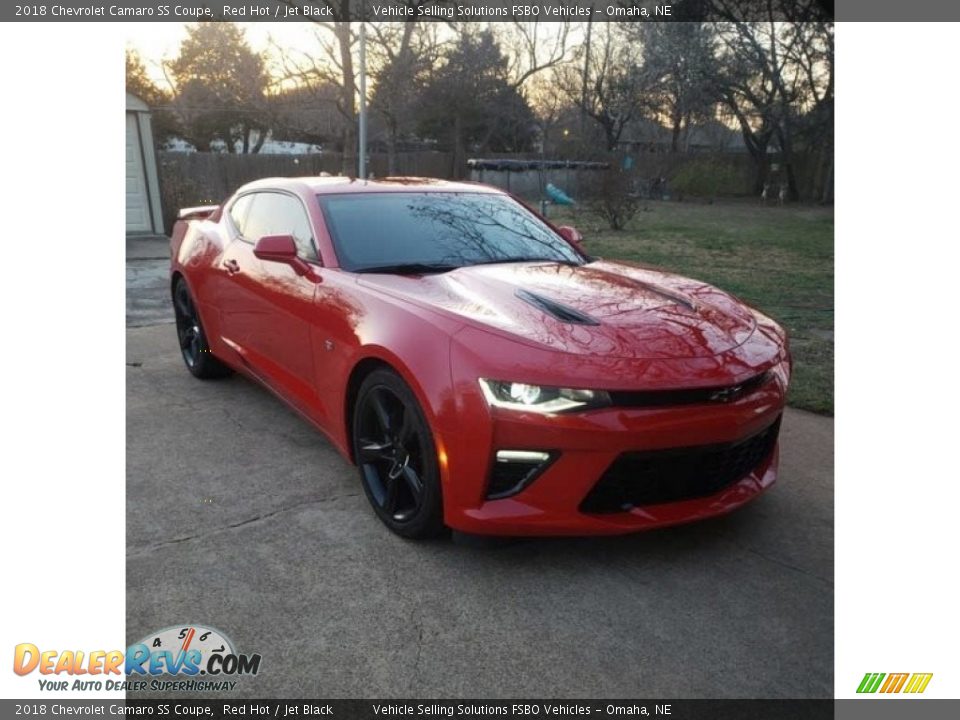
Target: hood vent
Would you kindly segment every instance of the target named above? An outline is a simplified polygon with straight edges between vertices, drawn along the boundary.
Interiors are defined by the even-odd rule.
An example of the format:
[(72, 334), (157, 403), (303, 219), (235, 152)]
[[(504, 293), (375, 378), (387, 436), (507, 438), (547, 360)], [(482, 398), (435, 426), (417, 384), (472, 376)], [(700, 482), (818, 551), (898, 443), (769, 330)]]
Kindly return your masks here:
[(586, 314), (560, 303), (525, 290), (516, 290), (516, 296), (558, 320), (564, 323), (586, 325), (600, 325), (599, 321)]
[(696, 312), (698, 309), (697, 305), (692, 301), (677, 293), (673, 293), (655, 285), (631, 277), (630, 280), (640, 287), (646, 290), (684, 307), (691, 311)]

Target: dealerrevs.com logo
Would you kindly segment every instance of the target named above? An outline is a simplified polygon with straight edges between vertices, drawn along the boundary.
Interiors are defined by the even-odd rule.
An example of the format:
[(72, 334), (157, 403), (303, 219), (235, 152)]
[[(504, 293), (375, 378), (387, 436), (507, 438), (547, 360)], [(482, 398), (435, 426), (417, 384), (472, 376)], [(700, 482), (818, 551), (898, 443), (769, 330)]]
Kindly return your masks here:
[(212, 628), (196, 625), (169, 627), (147, 636), (123, 651), (42, 650), (32, 643), (19, 643), (14, 650), (14, 672), (22, 677), (37, 672), (40, 690), (59, 691), (69, 690), (166, 691), (196, 691), (233, 690), (240, 676), (255, 676), (260, 669), (261, 655), (238, 653), (229, 639), (222, 633)]
[(910, 694), (916, 694), (923, 693), (933, 676), (932, 673), (868, 673), (864, 675), (856, 692), (870, 694), (874, 693), (889, 694), (903, 693)]

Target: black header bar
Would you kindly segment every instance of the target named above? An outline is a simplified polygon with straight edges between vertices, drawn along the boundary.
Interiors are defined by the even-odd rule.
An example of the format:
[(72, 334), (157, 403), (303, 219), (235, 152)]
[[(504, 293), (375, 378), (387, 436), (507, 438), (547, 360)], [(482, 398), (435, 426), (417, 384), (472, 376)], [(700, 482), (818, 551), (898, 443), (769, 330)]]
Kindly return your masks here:
[(960, 700), (905, 698), (885, 700), (876, 697), (860, 700), (803, 699), (787, 700), (613, 700), (533, 700), (339, 700), (213, 699), (175, 698), (136, 700), (120, 696), (114, 700), (0, 700), (0, 717), (40, 716), (45, 717), (88, 717), (149, 716), (204, 718), (227, 718), (297, 720), (301, 718), (337, 718), (341, 720), (442, 720), (446, 718), (477, 720), (492, 718), (520, 718), (524, 720), (608, 720), (612, 719), (705, 720), (898, 720), (908, 712), (911, 720), (953, 720), (960, 715)]
[(541, 0), (537, 2), (519, 2), (515, 0), (340, 0), (62, 0), (56, 2), (42, 1), (0, 5), (0, 21), (113, 21), (186, 22), (202, 20), (257, 22), (321, 22), (334, 20), (399, 21), (413, 20), (452, 21), (508, 21), (517, 20), (553, 22), (593, 20), (607, 22), (718, 20), (769, 20), (772, 7), (776, 18), (791, 21), (818, 20), (905, 21), (960, 20), (960, 4), (922, 0), (907, 3), (902, 0), (771, 0), (635, 0)]
[(450, 719), (486, 720), (490, 718), (521, 718), (525, 720), (589, 720), (617, 718), (679, 720), (834, 720), (834, 704), (832, 700), (457, 700), (302, 700), (248, 699), (242, 700), (178, 699), (124, 700), (122, 696), (114, 700), (0, 700), (0, 717), (34, 716), (107, 717), (152, 715), (169, 718), (188, 717), (297, 720), (304, 718), (337, 718), (341, 720), (441, 720)]

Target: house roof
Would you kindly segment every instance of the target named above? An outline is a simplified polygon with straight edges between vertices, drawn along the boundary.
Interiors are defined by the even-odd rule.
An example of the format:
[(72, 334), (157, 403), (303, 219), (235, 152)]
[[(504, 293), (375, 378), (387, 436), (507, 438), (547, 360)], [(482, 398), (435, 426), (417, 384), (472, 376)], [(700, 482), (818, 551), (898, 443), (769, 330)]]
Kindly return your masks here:
[[(697, 147), (709, 147), (733, 150), (743, 147), (743, 140), (740, 132), (716, 120), (712, 120), (708, 122), (694, 125), (684, 128), (681, 138), (681, 144)], [(672, 141), (672, 133), (670, 129), (652, 120), (639, 119), (626, 126), (620, 140), (621, 144), (638, 144), (669, 145)]]
[(129, 91), (126, 94), (126, 110), (136, 112), (150, 112), (150, 109), (146, 102)]

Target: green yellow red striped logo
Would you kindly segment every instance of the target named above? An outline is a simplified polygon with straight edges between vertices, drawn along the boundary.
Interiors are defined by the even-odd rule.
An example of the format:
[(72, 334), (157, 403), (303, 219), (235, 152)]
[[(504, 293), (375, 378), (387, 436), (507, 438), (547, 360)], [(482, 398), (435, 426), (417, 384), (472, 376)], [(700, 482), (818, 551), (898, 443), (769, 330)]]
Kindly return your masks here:
[(923, 693), (933, 676), (933, 673), (871, 673), (867, 672), (864, 676), (856, 692), (868, 694), (877, 693), (887, 694), (898, 693), (916, 694)]

